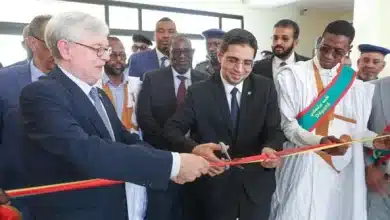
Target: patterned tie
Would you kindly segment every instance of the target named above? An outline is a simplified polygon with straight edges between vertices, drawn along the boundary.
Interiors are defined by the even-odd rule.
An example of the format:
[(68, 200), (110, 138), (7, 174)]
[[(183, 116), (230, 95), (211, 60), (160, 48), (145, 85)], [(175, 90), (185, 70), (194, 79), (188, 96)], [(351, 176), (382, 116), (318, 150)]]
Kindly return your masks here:
[(283, 62), (280, 63), (279, 67), (283, 67), (283, 66), (287, 65), (287, 63), (283, 61)]
[(231, 91), (231, 119), (234, 132), (236, 129), (238, 116), (239, 114), (239, 106), (237, 98), (237, 94), (238, 90), (235, 86)]
[(177, 93), (177, 107), (180, 108), (184, 101), (184, 98), (186, 93), (185, 80), (188, 78), (185, 76), (178, 75), (177, 77), (180, 81), (180, 82)]
[(166, 67), (165, 62), (167, 59), (168, 61), (168, 57), (164, 56), (162, 58), (161, 56), (160, 62), (161, 60), (160, 68)]
[(89, 94), (92, 99), (94, 102), (95, 107), (105, 126), (112, 140), (115, 141), (115, 136), (112, 128), (108, 117), (104, 109), (103, 103), (101, 101), (99, 97), (98, 90), (96, 87), (93, 87), (90, 92)]

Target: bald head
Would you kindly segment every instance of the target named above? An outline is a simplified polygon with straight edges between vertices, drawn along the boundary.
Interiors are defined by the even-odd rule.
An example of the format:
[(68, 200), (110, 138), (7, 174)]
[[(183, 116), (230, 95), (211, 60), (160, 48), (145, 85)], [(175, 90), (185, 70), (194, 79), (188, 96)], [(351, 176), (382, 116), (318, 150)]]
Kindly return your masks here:
[(191, 41), (185, 35), (179, 34), (173, 37), (171, 42), (170, 55), (171, 64), (174, 69), (180, 74), (183, 74), (187, 72), (192, 66), (192, 62), (194, 51), (192, 47)]

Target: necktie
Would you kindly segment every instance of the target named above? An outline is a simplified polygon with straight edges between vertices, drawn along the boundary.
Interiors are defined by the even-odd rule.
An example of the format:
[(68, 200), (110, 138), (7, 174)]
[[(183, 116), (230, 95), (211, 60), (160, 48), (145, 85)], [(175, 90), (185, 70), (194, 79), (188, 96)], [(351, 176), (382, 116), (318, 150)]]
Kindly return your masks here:
[(283, 61), (283, 62), (280, 63), (279, 67), (283, 67), (283, 66), (287, 65), (287, 63)]
[(237, 98), (237, 94), (238, 90), (235, 86), (231, 91), (231, 119), (234, 131), (236, 130), (237, 122), (239, 111), (239, 106)]
[(163, 56), (163, 58), (162, 56), (160, 60), (161, 60), (160, 68), (166, 67), (165, 62), (165, 61), (169, 59), (165, 56)]
[(180, 82), (177, 93), (177, 107), (179, 107), (183, 104), (185, 95), (186, 93), (185, 80), (188, 78), (185, 76), (178, 75), (177, 77), (180, 81)]
[(89, 94), (92, 99), (94, 102), (95, 107), (104, 124), (106, 128), (109, 133), (112, 140), (115, 141), (115, 136), (112, 128), (108, 117), (104, 109), (103, 103), (101, 101), (99, 97), (98, 90), (96, 87), (93, 87), (90, 92)]

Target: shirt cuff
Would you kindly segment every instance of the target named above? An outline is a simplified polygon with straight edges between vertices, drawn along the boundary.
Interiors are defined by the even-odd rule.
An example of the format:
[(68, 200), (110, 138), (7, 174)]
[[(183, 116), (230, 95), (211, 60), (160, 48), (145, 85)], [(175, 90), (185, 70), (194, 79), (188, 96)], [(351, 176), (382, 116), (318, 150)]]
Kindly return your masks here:
[(174, 152), (170, 153), (172, 154), (172, 166), (171, 171), (170, 178), (172, 178), (176, 177), (179, 173), (181, 164), (181, 158), (179, 154), (179, 153)]

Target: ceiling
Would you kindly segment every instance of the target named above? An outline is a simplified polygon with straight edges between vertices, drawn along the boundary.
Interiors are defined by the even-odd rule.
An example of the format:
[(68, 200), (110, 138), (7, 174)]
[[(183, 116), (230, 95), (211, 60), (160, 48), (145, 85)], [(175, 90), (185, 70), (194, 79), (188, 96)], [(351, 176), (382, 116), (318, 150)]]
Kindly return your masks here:
[(286, 5), (290, 5), (294, 4), (300, 7), (305, 8), (329, 9), (346, 10), (352, 10), (353, 6), (354, 0), (242, 0), (243, 3), (254, 7), (263, 8), (269, 8), (282, 6)]

